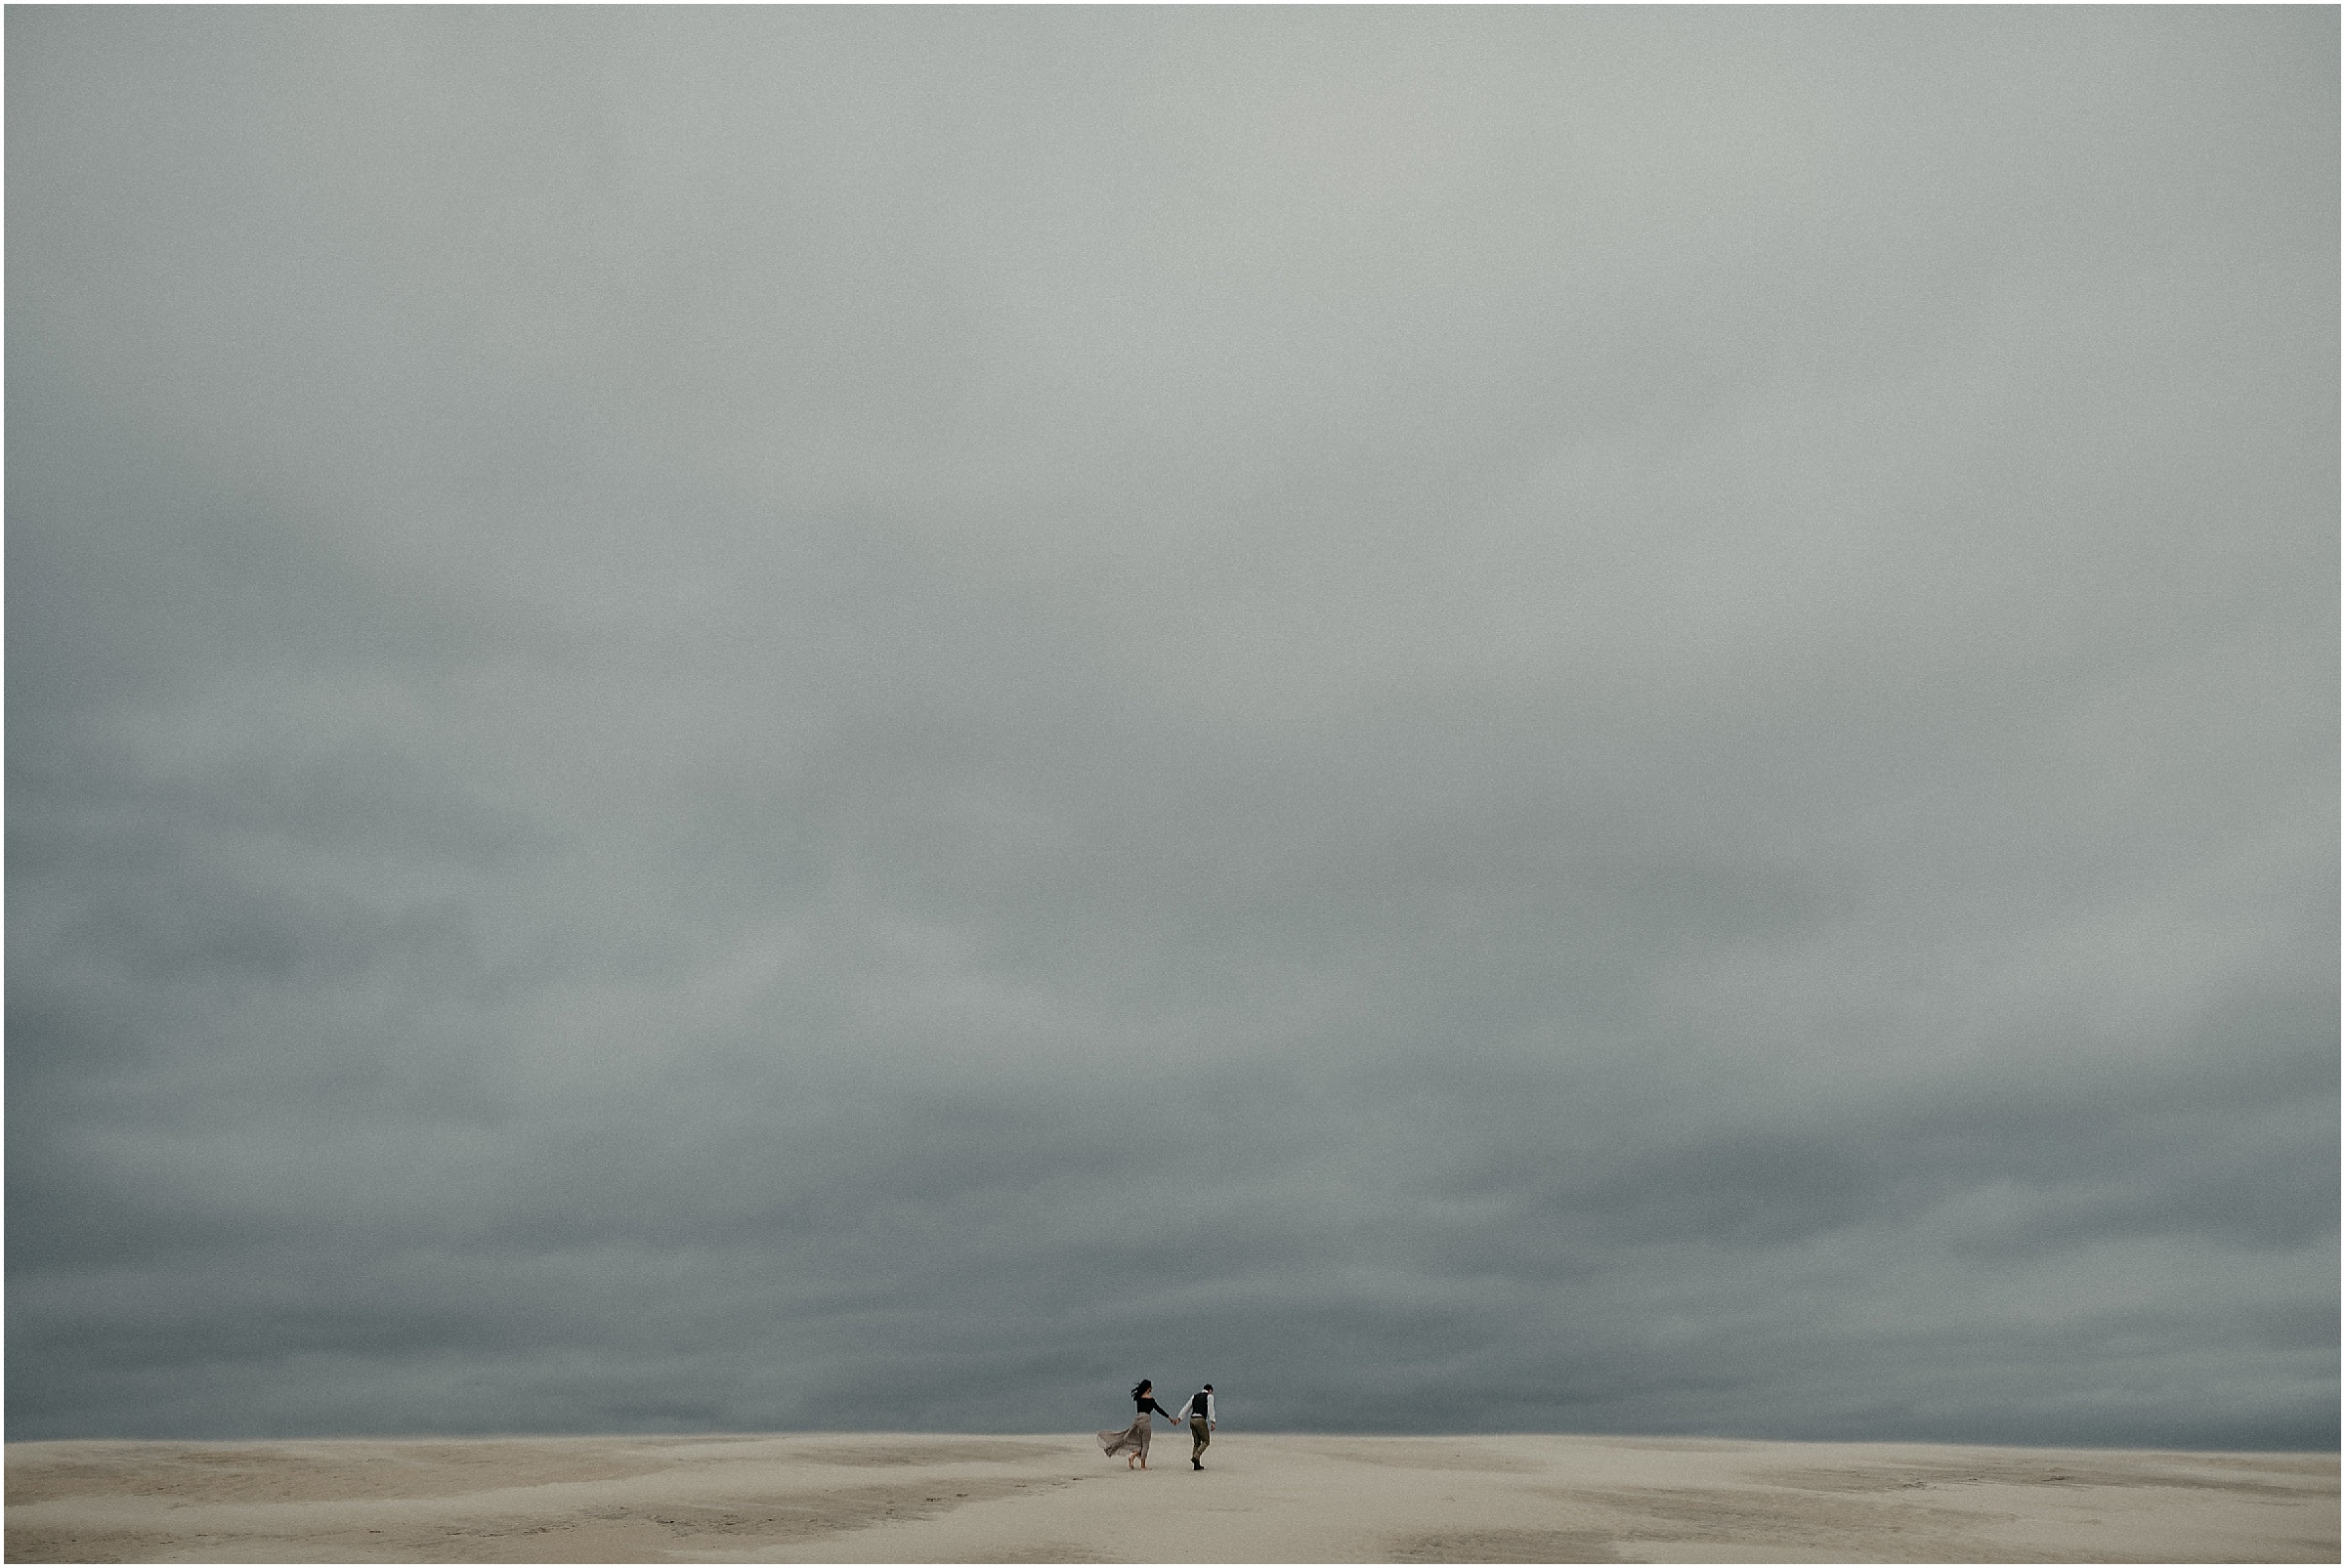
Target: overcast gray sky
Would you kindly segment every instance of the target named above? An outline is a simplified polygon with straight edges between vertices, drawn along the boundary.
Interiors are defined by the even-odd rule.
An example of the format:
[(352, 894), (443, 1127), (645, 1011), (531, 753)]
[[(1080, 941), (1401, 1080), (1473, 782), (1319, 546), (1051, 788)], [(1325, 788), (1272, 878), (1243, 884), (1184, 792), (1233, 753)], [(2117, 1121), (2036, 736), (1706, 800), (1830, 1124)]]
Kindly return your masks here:
[(21, 9), (8, 28), (8, 1425), (10, 1437), (831, 1427), (1076, 1430), (1114, 1423), (1130, 1380), (1216, 1381), (1231, 1428), (1515, 1429), (2287, 1447), (2337, 1441), (2337, 12), (2305, 9)]

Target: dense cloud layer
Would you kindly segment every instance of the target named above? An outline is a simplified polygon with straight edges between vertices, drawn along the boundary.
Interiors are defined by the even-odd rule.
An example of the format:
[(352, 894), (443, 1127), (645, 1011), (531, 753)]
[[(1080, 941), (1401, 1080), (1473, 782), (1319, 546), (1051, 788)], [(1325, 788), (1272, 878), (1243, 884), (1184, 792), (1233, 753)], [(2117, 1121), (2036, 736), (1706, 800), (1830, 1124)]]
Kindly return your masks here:
[(1215, 1379), (1233, 1426), (1592, 1430), (2272, 1446), (2336, 1442), (2337, 16), (2329, 10), (61, 10), (9, 16), (9, 1435), (1108, 1425), (1130, 1379)]

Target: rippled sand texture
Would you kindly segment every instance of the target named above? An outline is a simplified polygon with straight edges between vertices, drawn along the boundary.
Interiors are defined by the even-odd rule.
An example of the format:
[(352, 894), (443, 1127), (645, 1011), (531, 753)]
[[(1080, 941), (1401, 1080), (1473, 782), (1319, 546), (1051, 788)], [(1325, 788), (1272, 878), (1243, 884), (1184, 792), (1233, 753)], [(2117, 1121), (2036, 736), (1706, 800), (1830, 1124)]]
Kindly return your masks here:
[(2333, 1561), (2339, 1556), (2337, 1456), (1725, 1442), (1530, 1436), (1449, 1439), (1252, 1435), (1233, 1429), (1217, 1436), (1207, 1472), (1188, 1470), (1185, 1440), (1160, 1434), (1154, 1472), (1132, 1474), (1088, 1440), (875, 1435), (187, 1443), (70, 1442), (7, 1447), (7, 1554), (14, 1561)]

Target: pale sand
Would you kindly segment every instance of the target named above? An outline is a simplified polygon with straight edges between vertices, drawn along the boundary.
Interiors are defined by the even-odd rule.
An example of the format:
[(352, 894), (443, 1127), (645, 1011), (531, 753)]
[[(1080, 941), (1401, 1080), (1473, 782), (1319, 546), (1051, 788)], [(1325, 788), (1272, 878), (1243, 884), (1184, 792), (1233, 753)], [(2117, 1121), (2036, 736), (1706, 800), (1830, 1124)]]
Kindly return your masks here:
[(1133, 1473), (1082, 1438), (853, 1434), (720, 1437), (187, 1443), (56, 1442), (8, 1446), (7, 1547), (11, 1560), (264, 1561), (2337, 1561), (2338, 1457), (1523, 1436), (1446, 1438), (1261, 1435), (1231, 1429), (1218, 1434), (1204, 1473), (1188, 1469), (1186, 1434), (1159, 1433), (1150, 1473)]

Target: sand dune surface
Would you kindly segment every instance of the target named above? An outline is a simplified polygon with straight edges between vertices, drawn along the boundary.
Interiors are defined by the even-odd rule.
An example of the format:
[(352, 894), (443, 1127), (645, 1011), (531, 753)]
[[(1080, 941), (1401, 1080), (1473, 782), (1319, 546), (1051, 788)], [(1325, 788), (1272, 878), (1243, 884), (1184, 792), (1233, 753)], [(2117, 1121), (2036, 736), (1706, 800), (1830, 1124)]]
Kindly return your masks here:
[(2338, 1456), (1710, 1441), (1562, 1436), (1346, 1437), (1225, 1431), (1201, 1473), (1188, 1468), (1186, 1436), (1160, 1436), (1146, 1474), (1102, 1457), (1089, 1438), (915, 1434), (10, 1444), (7, 1450), (7, 1554), (12, 1561), (1078, 1562), (2332, 1561), (2339, 1553)]

